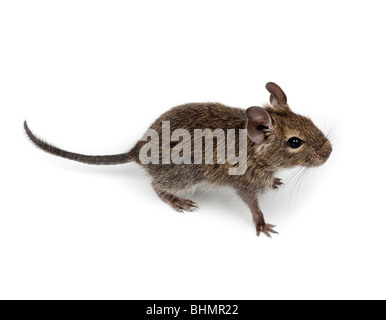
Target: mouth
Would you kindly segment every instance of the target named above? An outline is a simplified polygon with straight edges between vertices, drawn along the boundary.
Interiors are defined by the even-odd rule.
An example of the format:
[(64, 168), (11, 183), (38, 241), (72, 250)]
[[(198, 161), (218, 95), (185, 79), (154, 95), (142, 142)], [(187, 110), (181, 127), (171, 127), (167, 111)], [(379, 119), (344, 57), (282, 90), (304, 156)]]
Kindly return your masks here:
[(327, 161), (330, 156), (332, 151), (332, 147), (329, 141), (326, 141), (326, 142), (321, 149), (316, 152), (315, 158), (315, 162), (316, 166), (319, 166), (323, 164)]
[(327, 161), (328, 157), (323, 157), (325, 158), (316, 158), (315, 161), (315, 166), (320, 166), (322, 165)]

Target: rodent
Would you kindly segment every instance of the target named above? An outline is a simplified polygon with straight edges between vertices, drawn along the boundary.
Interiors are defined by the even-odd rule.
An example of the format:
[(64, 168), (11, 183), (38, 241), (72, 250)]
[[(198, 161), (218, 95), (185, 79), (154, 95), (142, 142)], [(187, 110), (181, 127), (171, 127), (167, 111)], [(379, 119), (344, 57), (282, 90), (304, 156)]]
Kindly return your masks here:
[[(198, 207), (192, 200), (181, 197), (181, 193), (186, 190), (192, 190), (198, 185), (205, 182), (216, 186), (225, 186), (232, 187), (243, 201), (247, 204), (251, 211), (257, 234), (263, 233), (270, 238), (270, 233), (276, 233), (273, 225), (266, 223), (262, 212), (259, 207), (258, 196), (269, 188), (277, 188), (283, 183), (275, 175), (278, 170), (297, 166), (312, 167), (319, 166), (326, 162), (332, 151), (331, 143), (323, 133), (306, 117), (293, 113), (288, 104), (286, 94), (277, 84), (270, 82), (265, 85), (270, 95), (270, 103), (262, 107), (252, 107), (245, 109), (229, 107), (219, 103), (193, 103), (176, 106), (159, 117), (150, 127), (162, 136), (162, 122), (170, 121), (170, 130), (181, 129), (187, 130), (191, 135), (190, 147), (194, 144), (193, 137), (194, 129), (222, 129), (226, 131), (235, 128), (236, 136), (235, 142), (237, 150), (238, 134), (244, 128), (248, 136), (246, 146), (247, 164), (245, 172), (240, 175), (229, 175), (229, 169), (233, 166), (226, 160), (221, 164), (216, 163), (188, 164), (163, 163), (159, 152), (159, 164), (153, 163), (144, 164), (140, 157), (140, 150), (148, 142), (142, 138), (130, 151), (123, 154), (98, 156), (77, 154), (60, 149), (36, 137), (24, 121), (24, 129), (34, 144), (45, 151), (58, 156), (89, 164), (100, 165), (110, 165), (134, 162), (145, 168), (152, 178), (152, 186), (158, 196), (177, 211), (192, 211)], [(213, 154), (218, 156), (218, 148), (223, 147), (217, 139), (213, 146)], [(164, 146), (159, 146), (160, 152)], [(205, 154), (205, 145), (202, 150)]]

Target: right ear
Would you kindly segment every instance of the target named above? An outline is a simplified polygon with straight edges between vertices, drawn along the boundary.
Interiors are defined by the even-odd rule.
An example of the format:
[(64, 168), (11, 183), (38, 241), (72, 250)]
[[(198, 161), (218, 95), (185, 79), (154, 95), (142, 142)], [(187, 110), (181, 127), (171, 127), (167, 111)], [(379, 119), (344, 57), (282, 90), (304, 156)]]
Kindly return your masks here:
[(268, 139), (269, 133), (272, 128), (272, 121), (271, 117), (268, 112), (264, 108), (258, 107), (251, 107), (246, 110), (246, 115), (248, 120), (247, 123), (247, 134), (251, 140), (258, 144), (266, 144)]
[(287, 106), (287, 99), (286, 95), (282, 89), (275, 83), (271, 82), (267, 82), (266, 87), (267, 91), (271, 94), (270, 97), (270, 101), (272, 106), (276, 108), (282, 108)]

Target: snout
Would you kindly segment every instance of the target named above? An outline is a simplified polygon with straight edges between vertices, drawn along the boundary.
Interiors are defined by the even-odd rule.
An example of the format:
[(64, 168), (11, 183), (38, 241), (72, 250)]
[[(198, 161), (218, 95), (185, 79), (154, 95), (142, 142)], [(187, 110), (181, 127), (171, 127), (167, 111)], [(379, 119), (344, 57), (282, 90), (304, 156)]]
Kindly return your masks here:
[(328, 159), (332, 151), (332, 147), (331, 143), (327, 140), (323, 145), (321, 149), (316, 152), (318, 163), (320, 165), (324, 164)]

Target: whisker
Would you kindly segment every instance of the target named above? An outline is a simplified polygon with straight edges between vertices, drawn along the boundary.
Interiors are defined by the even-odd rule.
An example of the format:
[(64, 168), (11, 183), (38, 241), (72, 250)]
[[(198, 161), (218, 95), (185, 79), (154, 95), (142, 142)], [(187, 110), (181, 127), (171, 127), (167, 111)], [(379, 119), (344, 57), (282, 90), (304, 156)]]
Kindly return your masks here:
[[(304, 167), (296, 181), (293, 189), (291, 193), (290, 198), (291, 198), (294, 191), (295, 191), (296, 187), (301, 180), (302, 182), (302, 178), (307, 171), (307, 168)], [(300, 186), (300, 185), (299, 183), (299, 187), (298, 187), (296, 192), (297, 194)]]
[[(327, 131), (326, 135), (327, 139), (332, 140), (330, 139), (335, 138), (336, 134), (337, 122), (338, 121), (334, 120), (333, 121), (329, 127), (329, 129)], [(334, 136), (331, 136), (332, 133), (334, 133)]]
[(301, 172), (302, 167), (300, 167), (295, 170), (286, 178), (285, 183), (285, 184), (289, 184), (293, 179), (299, 172), (300, 170)]
[[(317, 168), (315, 167), (311, 167), (313, 168), (307, 168), (306, 173), (304, 177), (301, 182), (301, 184), (308, 178), (311, 173), (311, 175), (314, 174), (314, 173)], [(298, 192), (300, 188), (300, 184), (298, 190)]]
[(324, 123), (323, 127), (322, 132), (327, 132), (329, 127), (330, 127), (330, 123), (329, 123), (330, 121), (329, 120), (325, 120)]
[(298, 193), (300, 189), (301, 185), (307, 178), (309, 174), (312, 170), (310, 170), (315, 168), (307, 168), (305, 171), (305, 173), (300, 182), (298, 188), (296, 192)]
[(296, 185), (300, 178), (301, 178), (302, 174), (306, 168), (304, 167), (300, 167), (300, 170), (297, 171), (297, 177), (295, 182), (294, 187), (291, 192), (289, 199), (290, 200), (288, 201), (289, 203), (292, 197), (292, 195), (295, 189)]

